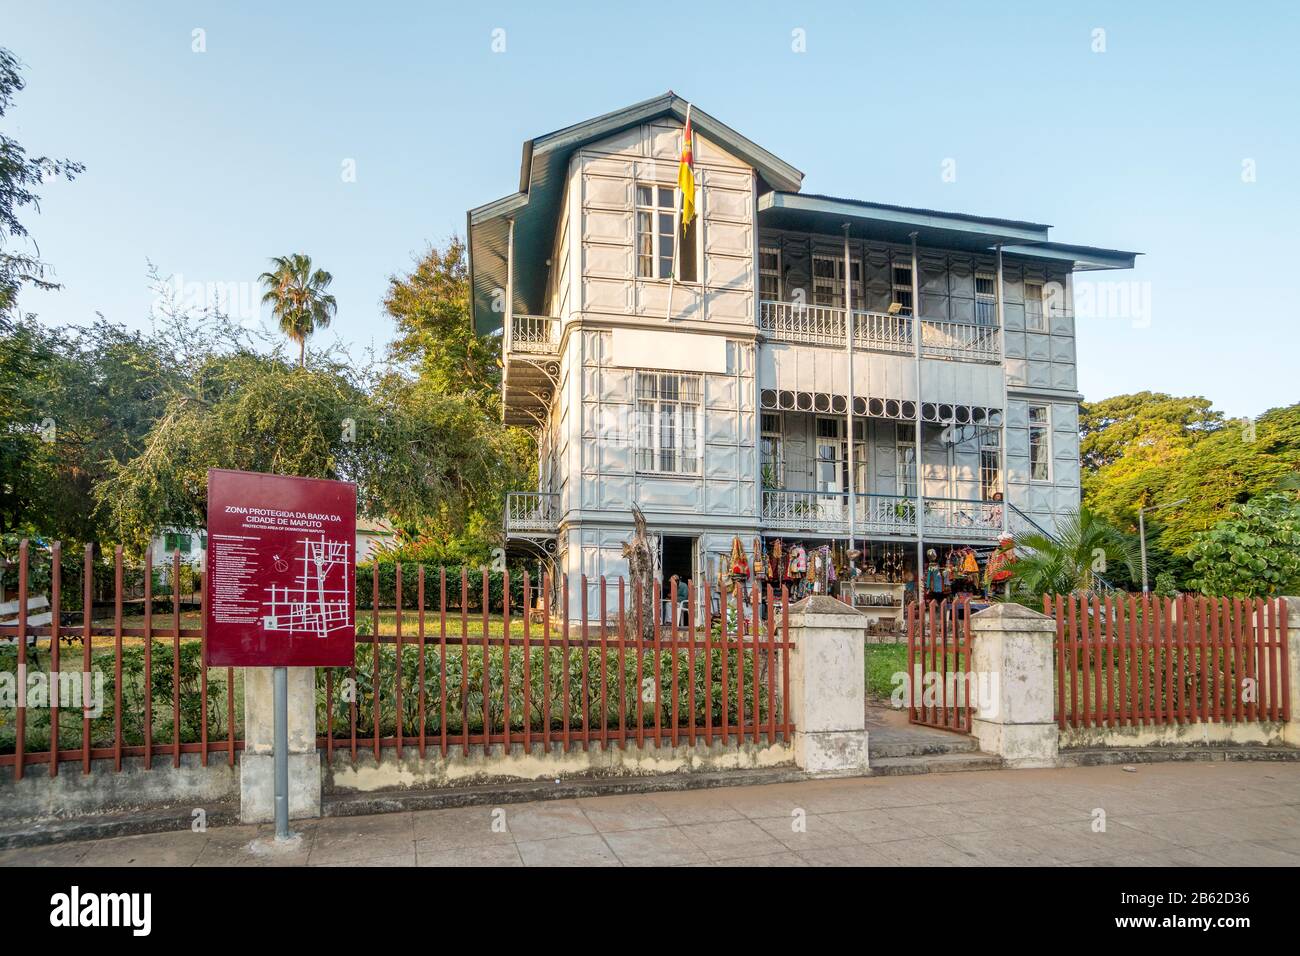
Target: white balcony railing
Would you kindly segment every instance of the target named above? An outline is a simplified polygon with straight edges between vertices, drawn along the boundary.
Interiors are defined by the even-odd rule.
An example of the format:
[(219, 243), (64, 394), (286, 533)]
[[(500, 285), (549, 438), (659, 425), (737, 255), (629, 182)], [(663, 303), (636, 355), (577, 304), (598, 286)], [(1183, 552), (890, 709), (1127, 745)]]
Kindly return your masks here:
[(560, 324), (558, 319), (552, 317), (527, 315), (513, 315), (509, 328), (509, 337), (507, 343), (507, 352), (539, 354), (554, 354), (558, 351)]
[[(834, 307), (764, 300), (760, 305), (760, 330), (774, 341), (842, 348), (846, 343), (844, 309)], [(1001, 358), (997, 326), (922, 319), (922, 351), (926, 356), (981, 361), (997, 361)], [(913, 351), (913, 320), (910, 316), (855, 310), (852, 313), (855, 348), (864, 350), (909, 353)]]
[(923, 536), (940, 540), (976, 540), (983, 541), (996, 540), (1001, 533), (1003, 504), (999, 502), (932, 498), (924, 498), (923, 503), (924, 508), (923, 525)]
[(923, 354), (936, 357), (990, 361), (1000, 361), (1000, 342), (999, 329), (995, 326), (924, 319), (922, 323), (922, 346)]
[(506, 499), (506, 537), (524, 535), (553, 534), (558, 530), (559, 507), (559, 494), (546, 492), (509, 492)]
[[(821, 532), (844, 534), (848, 531), (848, 498), (847, 493), (791, 490), (766, 488), (762, 493), (764, 527), (774, 530)], [(922, 537), (938, 541), (996, 541), (1001, 531), (1002, 503), (996, 502), (935, 498), (923, 498)], [(917, 531), (915, 498), (893, 495), (861, 494), (855, 496), (855, 531), (862, 536), (891, 536), (914, 537)]]

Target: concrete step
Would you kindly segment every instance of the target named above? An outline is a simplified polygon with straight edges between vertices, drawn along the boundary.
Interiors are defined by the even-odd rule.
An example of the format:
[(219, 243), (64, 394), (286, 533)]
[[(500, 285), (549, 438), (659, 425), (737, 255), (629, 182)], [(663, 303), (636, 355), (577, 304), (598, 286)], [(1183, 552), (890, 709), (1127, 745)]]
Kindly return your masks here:
[(870, 769), (873, 776), (956, 772), (1000, 769), (1002, 765), (1001, 757), (979, 751), (917, 756), (870, 758)]
[(937, 733), (932, 737), (921, 739), (896, 739), (884, 733), (869, 734), (869, 753), (872, 760), (879, 758), (912, 757), (977, 752), (978, 742), (972, 737), (962, 735)]

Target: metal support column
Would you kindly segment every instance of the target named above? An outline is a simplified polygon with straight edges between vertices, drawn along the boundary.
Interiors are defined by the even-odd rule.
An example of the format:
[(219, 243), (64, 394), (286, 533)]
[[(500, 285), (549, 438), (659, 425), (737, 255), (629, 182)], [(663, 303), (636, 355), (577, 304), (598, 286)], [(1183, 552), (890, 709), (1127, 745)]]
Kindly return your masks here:
[(288, 719), (287, 668), (282, 666), (273, 668), (273, 734), (274, 810), (277, 841), (289, 839), (288, 774)]
[(1001, 536), (1008, 535), (1010, 506), (1007, 476), (1007, 421), (1009, 415), (1006, 358), (1007, 354), (1004, 316), (1003, 261), (1002, 247), (1000, 243), (996, 248), (996, 310), (999, 333), (1000, 361), (999, 365), (1002, 388), (1002, 408), (1000, 422), (999, 484), (1002, 492), (1001, 523)]
[(922, 419), (922, 346), (923, 331), (920, 315), (919, 284), (919, 268), (917, 248), (917, 233), (910, 233), (911, 246), (911, 269), (912, 303), (910, 318), (913, 338), (915, 379), (914, 456), (915, 478), (914, 500), (916, 531), (916, 554), (917, 558), (916, 589), (917, 601), (924, 600), (924, 575), (923, 514)]
[(846, 222), (843, 226), (844, 236), (844, 308), (846, 337), (847, 375), (847, 405), (845, 415), (846, 427), (847, 487), (849, 551), (856, 550), (856, 498), (855, 447), (853, 423), (854, 389), (854, 326), (850, 242), (849, 238), (850, 224)]

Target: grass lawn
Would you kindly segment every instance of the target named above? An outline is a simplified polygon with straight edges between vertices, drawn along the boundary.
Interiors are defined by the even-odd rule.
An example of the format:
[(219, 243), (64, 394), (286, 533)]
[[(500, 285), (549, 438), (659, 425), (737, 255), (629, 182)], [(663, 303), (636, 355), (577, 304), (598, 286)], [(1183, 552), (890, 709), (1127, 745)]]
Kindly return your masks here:
[(907, 671), (907, 643), (896, 644), (869, 644), (865, 646), (865, 663), (867, 698), (875, 700), (889, 700), (896, 686), (893, 680), (893, 674)]

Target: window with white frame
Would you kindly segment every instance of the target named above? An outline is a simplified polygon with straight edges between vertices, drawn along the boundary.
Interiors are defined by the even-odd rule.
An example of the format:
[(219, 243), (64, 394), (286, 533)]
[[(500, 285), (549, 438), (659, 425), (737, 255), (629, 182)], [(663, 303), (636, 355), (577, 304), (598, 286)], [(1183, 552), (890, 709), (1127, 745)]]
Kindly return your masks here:
[(637, 275), (641, 278), (668, 279), (672, 277), (675, 233), (675, 192), (673, 187), (653, 184), (636, 184), (637, 254)]
[(1030, 404), (1028, 408), (1030, 479), (1036, 482), (1051, 482), (1051, 424), (1050, 407), (1046, 405), (1036, 405)]
[(759, 266), (760, 300), (782, 301), (781, 253), (779, 248), (771, 247), (761, 247), (759, 255)]
[[(845, 299), (844, 290), (844, 260), (842, 256), (813, 255), (813, 301), (815, 305), (843, 308)], [(853, 309), (863, 309), (863, 288), (861, 278), (861, 261), (852, 258), (850, 263), (853, 291)]]
[(1000, 436), (996, 428), (986, 427), (981, 429), (979, 442), (980, 458), (980, 480), (981, 498), (986, 501), (992, 500), (995, 494), (1002, 491), (1000, 477), (1001, 471)]
[(986, 326), (996, 326), (997, 322), (996, 309), (996, 278), (993, 274), (985, 273), (976, 273), (975, 280), (975, 320), (977, 325)]
[(1030, 331), (1046, 331), (1047, 327), (1044, 309), (1043, 286), (1042, 282), (1026, 282), (1024, 286), (1025, 312), (1025, 321), (1026, 329)]
[(891, 302), (900, 306), (899, 314), (911, 316), (913, 307), (912, 270), (910, 264), (894, 264), (891, 268)]
[(642, 472), (693, 475), (699, 472), (699, 441), (701, 381), (698, 375), (644, 371), (638, 371), (636, 375), (637, 393), (637, 469)]
[(896, 442), (896, 478), (898, 494), (910, 498), (916, 497), (917, 489), (917, 466), (915, 436), (915, 424), (898, 423), (897, 427)]
[(769, 488), (780, 488), (783, 481), (782, 419), (780, 413), (762, 413), (760, 423), (760, 473), (762, 486)]

